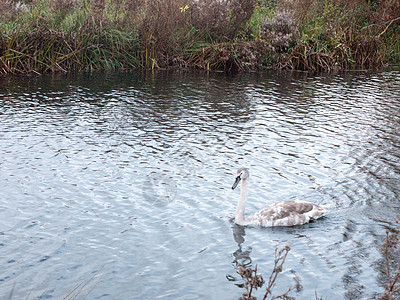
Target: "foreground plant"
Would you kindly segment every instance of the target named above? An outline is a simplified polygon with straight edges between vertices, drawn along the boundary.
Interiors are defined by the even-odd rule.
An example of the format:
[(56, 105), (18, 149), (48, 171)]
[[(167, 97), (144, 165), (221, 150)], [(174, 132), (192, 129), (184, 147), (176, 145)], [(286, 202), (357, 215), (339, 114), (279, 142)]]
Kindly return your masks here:
[[(257, 298), (251, 294), (252, 292), (263, 286), (265, 282), (261, 274), (257, 274), (257, 265), (254, 270), (251, 267), (245, 268), (241, 265), (237, 263), (237, 273), (241, 276), (244, 281), (244, 287), (246, 288), (246, 292), (238, 299), (241, 300), (256, 300)], [(278, 251), (278, 248), (275, 249), (275, 253), (274, 266), (273, 270), (269, 278), (265, 293), (263, 299), (264, 300), (270, 295), (272, 296), (272, 291), (275, 286), (275, 283), (278, 276), (283, 270), (283, 265), (290, 250), (290, 246), (285, 246), (284, 248)], [(273, 298), (271, 299), (277, 298), (290, 300), (295, 298), (288, 296), (288, 293), (292, 290), (290, 289), (282, 295)]]
[[(390, 228), (386, 231), (386, 235), (383, 243), (381, 247), (381, 251), (385, 261), (384, 273), (387, 278), (387, 282), (384, 288), (384, 292), (380, 295), (379, 300), (385, 300), (398, 299), (400, 296), (400, 264), (396, 256), (396, 251), (398, 247), (399, 243), (399, 236), (400, 228), (398, 227), (396, 228)], [(396, 223), (399, 224), (399, 222)]]

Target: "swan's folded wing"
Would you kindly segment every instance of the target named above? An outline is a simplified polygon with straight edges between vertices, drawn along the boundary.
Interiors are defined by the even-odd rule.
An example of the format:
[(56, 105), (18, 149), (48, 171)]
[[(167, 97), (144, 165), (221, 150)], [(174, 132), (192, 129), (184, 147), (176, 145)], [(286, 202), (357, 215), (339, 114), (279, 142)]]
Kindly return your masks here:
[(261, 226), (288, 226), (301, 225), (307, 223), (312, 219), (316, 219), (322, 216), (323, 212), (327, 209), (318, 206), (312, 203), (299, 201), (281, 201), (283, 202), (278, 202), (263, 209), (250, 216), (252, 223), (256, 223)]

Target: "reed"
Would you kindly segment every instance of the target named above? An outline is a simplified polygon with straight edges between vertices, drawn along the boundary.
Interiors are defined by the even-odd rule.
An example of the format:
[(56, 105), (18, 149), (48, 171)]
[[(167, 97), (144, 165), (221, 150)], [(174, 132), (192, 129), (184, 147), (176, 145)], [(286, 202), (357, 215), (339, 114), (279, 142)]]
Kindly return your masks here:
[[(308, 70), (323, 70), (328, 71), (338, 69), (367, 68), (384, 66), (385, 64), (398, 62), (397, 45), (400, 32), (399, 28), (400, 20), (398, 13), (400, 9), (400, 2), (390, 0), (376, 1), (353, 0), (345, 2), (338, 0), (328, 1), (296, 0), (291, 2), (290, 9), (296, 22), (299, 32), (298, 37), (291, 48), (283, 55), (280, 61), (280, 67), (284, 68)], [(384, 8), (390, 6), (390, 10)], [(386, 30), (390, 28), (390, 32)]]
[(30, 8), (25, 8), (7, 20), (3, 19), (0, 25), (2, 32), (0, 43), (0, 73), (41, 73), (45, 72), (106, 69), (129, 69), (139, 67), (140, 63), (136, 54), (139, 48), (138, 37), (134, 29), (124, 27), (116, 21), (111, 22), (109, 18), (93, 12), (93, 6), (88, 6), (86, 0), (79, 4), (72, 1), (67, 5), (65, 1), (57, 2), (46, 0), (39, 0)]
[(237, 0), (138, 0), (134, 1), (118, 0), (23, 0), (19, 1), (0, 0), (0, 74), (23, 73), (63, 72), (106, 69), (119, 70), (140, 68), (155, 69), (176, 67), (231, 71), (248, 71), (262, 68), (297, 69), (312, 71), (327, 71), (343, 69), (380, 67), (392, 63), (400, 63), (400, 2), (396, 0), (368, 1), (364, 0), (334, 1), (300, 0), (278, 0), (274, 1), (256, 0), (243, 1)]

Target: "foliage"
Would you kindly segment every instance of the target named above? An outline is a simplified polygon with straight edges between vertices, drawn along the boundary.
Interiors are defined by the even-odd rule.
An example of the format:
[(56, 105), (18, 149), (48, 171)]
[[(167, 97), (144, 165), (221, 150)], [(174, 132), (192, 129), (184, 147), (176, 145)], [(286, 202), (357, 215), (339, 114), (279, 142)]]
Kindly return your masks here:
[(378, 67), (390, 63), (400, 62), (400, 0), (387, 0), (377, 1), (355, 0), (346, 1), (338, 0), (329, 1), (305, 0), (248, 0), (173, 0), (169, 1), (153, 0), (24, 0), (18, 1), (0, 0), (0, 74), (17, 73), (107, 69), (190, 67), (208, 70), (247, 71), (261, 68), (298, 69), (312, 71)]
[(94, 12), (92, 7), (85, 1), (81, 3), (70, 0), (64, 0), (57, 2), (49, 0), (38, 0), (17, 13), (11, 18), (1, 20), (0, 27), (2, 31), (0, 42), (0, 73), (35, 73), (61, 71), (105, 69), (121, 69), (138, 67), (140, 63), (135, 55), (138, 50), (138, 38), (135, 31), (127, 27), (120, 26), (115, 22), (111, 22)]
[[(395, 61), (395, 57), (392, 53), (396, 43), (392, 39), (399, 40), (399, 30), (394, 30), (389, 33), (383, 31), (385, 25), (391, 27), (400, 24), (400, 19), (396, 18), (400, 10), (400, 1), (385, 0), (378, 3), (361, 0), (353, 0), (346, 2), (338, 0), (328, 1), (296, 0), (292, 2), (291, 9), (294, 13), (299, 27), (300, 35), (293, 47), (282, 57), (281, 67), (294, 69), (313, 70), (322, 70), (345, 69), (360, 67), (369, 68), (375, 66), (382, 66), (386, 63)], [(382, 8), (388, 6), (388, 2), (393, 2), (390, 7), (397, 7), (397, 14), (392, 10)], [(379, 16), (374, 11), (383, 11)]]
[(276, 5), (272, 5), (272, 4), (267, 3), (263, 5), (259, 5), (255, 6), (253, 14), (250, 20), (249, 21), (249, 27), (251, 34), (252, 38), (256, 39), (259, 38), (262, 30), (262, 26), (263, 22), (266, 22), (270, 20), (274, 17), (277, 8)]

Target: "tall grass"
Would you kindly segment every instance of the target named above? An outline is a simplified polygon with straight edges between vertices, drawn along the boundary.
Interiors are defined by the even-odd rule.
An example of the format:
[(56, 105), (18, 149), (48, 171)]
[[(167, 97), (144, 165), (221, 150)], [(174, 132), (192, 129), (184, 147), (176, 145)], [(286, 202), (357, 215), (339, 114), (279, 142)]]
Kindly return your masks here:
[[(327, 1), (293, 0), (290, 7), (299, 30), (299, 36), (293, 46), (284, 56), (282, 63), (284, 67), (307, 70), (325, 70), (359, 68), (369, 68), (375, 66), (381, 66), (385, 64), (399, 62), (396, 48), (400, 35), (400, 1), (396, 0), (369, 1), (359, 0), (343, 1), (339, 0)], [(386, 27), (391, 28), (389, 32), (385, 30)]]
[(0, 0), (0, 73), (34, 73), (107, 69), (115, 69), (190, 67), (212, 70), (243, 71), (265, 68), (320, 70), (367, 68), (400, 62), (400, 0), (335, 0), (331, 1), (303, 0), (169, 0), (26, 0), (22, 1)]
[[(116, 21), (112, 22), (94, 10), (95, 4), (90, 5), (87, 1), (77, 2), (64, 0), (57, 2), (49, 0), (39, 0), (28, 6), (18, 7), (18, 11), (9, 14), (8, 19), (3, 17), (0, 26), (1, 31), (0, 48), (0, 69), (2, 73), (24, 73), (33, 72), (38, 73), (60, 71), (105, 69), (118, 69), (133, 68), (141, 66), (136, 54), (139, 50), (138, 35), (134, 28), (123, 26)], [(3, 6), (8, 4), (12, 2), (4, 1)]]

